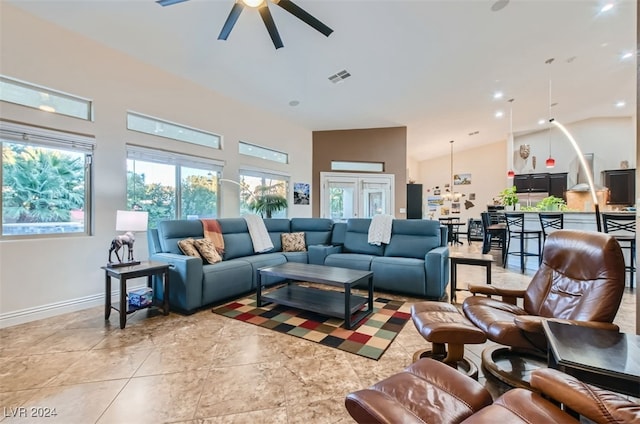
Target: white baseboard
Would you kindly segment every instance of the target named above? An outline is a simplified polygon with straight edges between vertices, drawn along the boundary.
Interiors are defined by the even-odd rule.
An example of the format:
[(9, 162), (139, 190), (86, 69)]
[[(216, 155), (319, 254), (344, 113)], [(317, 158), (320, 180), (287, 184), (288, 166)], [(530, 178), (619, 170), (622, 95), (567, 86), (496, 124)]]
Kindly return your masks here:
[[(4, 328), (33, 321), (51, 317), (67, 313), (99, 306), (104, 306), (105, 302), (104, 293), (100, 293), (83, 297), (38, 306), (4, 313), (0, 313), (0, 328)], [(111, 293), (112, 299), (119, 297), (120, 291), (116, 290)], [(138, 288), (146, 287), (146, 284), (134, 287), (128, 287), (128, 290), (134, 290)]]

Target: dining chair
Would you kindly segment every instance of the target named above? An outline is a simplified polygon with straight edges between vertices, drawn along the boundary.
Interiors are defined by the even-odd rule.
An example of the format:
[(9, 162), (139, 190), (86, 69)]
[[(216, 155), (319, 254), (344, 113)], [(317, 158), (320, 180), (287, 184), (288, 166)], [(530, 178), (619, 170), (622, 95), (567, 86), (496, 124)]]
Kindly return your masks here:
[(636, 239), (635, 235), (636, 227), (636, 218), (635, 214), (606, 213), (602, 213), (603, 231), (614, 236), (623, 250), (629, 250), (629, 260), (627, 264), (625, 257), (625, 268), (629, 273), (629, 279), (630, 289), (634, 288), (635, 259), (636, 253)]
[(542, 231), (543, 239), (543, 246), (546, 241), (548, 235), (552, 232), (564, 228), (564, 217), (563, 213), (556, 212), (550, 213), (542, 212), (538, 214)]
[[(531, 256), (538, 257), (539, 264), (542, 259), (542, 230), (525, 229), (524, 217), (524, 213), (520, 212), (507, 212), (505, 216), (507, 227), (507, 248), (506, 246), (507, 255), (514, 255), (520, 257), (520, 262), (521, 272), (524, 273), (525, 267), (525, 258)], [(537, 241), (537, 251), (533, 252), (526, 250), (528, 241)], [(519, 250), (510, 251), (511, 239), (519, 240)], [(503, 267), (506, 267), (506, 259)]]

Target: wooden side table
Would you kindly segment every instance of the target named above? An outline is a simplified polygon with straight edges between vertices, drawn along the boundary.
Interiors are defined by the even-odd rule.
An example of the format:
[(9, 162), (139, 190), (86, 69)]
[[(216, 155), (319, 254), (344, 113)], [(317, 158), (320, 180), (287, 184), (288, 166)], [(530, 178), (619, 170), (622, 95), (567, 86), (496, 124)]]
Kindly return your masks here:
[(450, 252), (451, 276), (450, 291), (451, 303), (454, 303), (456, 299), (457, 283), (457, 264), (467, 265), (484, 266), (486, 269), (486, 282), (489, 286), (491, 283), (491, 265), (494, 260), (491, 254), (469, 253)]
[[(106, 266), (101, 267), (105, 272), (105, 320), (109, 319), (112, 308), (119, 312), (120, 324), (120, 328), (124, 330), (126, 323), (127, 315), (136, 311), (154, 306), (161, 307), (164, 315), (168, 315), (169, 311), (169, 295), (170, 291), (169, 276), (169, 271), (170, 265), (165, 263), (159, 262), (146, 261), (137, 265), (113, 268)], [(154, 301), (152, 304), (140, 307), (129, 306), (127, 300), (127, 280), (142, 277), (147, 277), (147, 286), (152, 288), (152, 277), (155, 275), (164, 276), (163, 281), (163, 301), (161, 306)], [(119, 309), (111, 305), (111, 277), (120, 279), (120, 296)]]

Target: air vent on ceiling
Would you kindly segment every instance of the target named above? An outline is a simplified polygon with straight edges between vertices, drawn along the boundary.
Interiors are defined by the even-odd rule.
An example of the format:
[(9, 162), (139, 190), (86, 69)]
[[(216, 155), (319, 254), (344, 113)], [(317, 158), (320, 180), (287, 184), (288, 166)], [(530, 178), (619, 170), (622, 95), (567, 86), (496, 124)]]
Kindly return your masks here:
[(352, 75), (346, 70), (342, 70), (331, 76), (327, 78), (333, 83), (339, 83)]

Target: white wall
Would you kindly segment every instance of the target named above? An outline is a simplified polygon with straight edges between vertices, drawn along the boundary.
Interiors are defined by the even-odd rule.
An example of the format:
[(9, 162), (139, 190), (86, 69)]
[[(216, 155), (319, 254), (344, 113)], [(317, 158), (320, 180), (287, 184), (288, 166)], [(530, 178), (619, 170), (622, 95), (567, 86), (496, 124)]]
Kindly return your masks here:
[[(635, 122), (631, 116), (621, 118), (594, 118), (569, 124), (563, 123), (577, 141), (584, 154), (594, 153), (594, 183), (602, 185), (601, 176), (601, 170), (620, 169), (620, 163), (624, 160), (629, 161), (629, 168), (636, 168), (636, 145)], [(516, 173), (553, 172), (568, 172), (568, 187), (575, 186), (579, 167), (578, 158), (570, 143), (557, 127), (553, 127), (551, 131), (546, 130), (526, 135), (516, 136), (514, 143), (514, 169)], [(531, 148), (530, 156), (525, 162), (519, 156), (519, 149), (522, 144), (529, 144)], [(556, 166), (550, 170), (545, 167), (545, 162), (549, 155), (549, 144), (551, 144), (551, 156), (556, 159)], [(532, 167), (532, 159), (535, 155), (537, 159), (536, 168)]]
[[(125, 208), (126, 190), (126, 157), (125, 142), (219, 159), (226, 161), (224, 178), (237, 179), (239, 168), (244, 165), (289, 173), (292, 182), (311, 182), (311, 131), (291, 124), (268, 112), (251, 108), (182, 79), (149, 66), (130, 57), (31, 16), (3, 2), (0, 25), (1, 53), (0, 74), (92, 99), (95, 107), (95, 122), (89, 122), (4, 103), (0, 104), (2, 118), (50, 128), (81, 133), (95, 136), (97, 143), (94, 158), (94, 206), (95, 230), (92, 236), (11, 241), (0, 241), (0, 327), (103, 303), (104, 289), (104, 275), (100, 267), (106, 263), (109, 243), (115, 234), (115, 210)], [(224, 150), (216, 151), (203, 147), (126, 131), (126, 110), (131, 110), (220, 134), (223, 138)], [(239, 139), (290, 153), (290, 165), (280, 165), (258, 159), (242, 157), (237, 154)], [(237, 188), (223, 186), (221, 216), (238, 216)], [(290, 198), (289, 216), (311, 216), (311, 206), (295, 205)], [(144, 259), (148, 255), (145, 235), (141, 233), (136, 244), (136, 259)]]
[[(467, 186), (455, 186), (454, 190), (468, 195), (461, 200), (461, 220), (465, 222), (469, 218), (479, 218), (480, 214), (501, 190), (513, 184), (506, 176), (508, 165), (505, 156), (507, 149), (507, 139), (498, 142), (467, 150), (459, 151), (454, 148), (454, 173), (470, 173), (472, 177), (472, 184)], [(584, 153), (594, 153), (594, 179), (596, 184), (601, 184), (601, 170), (619, 169), (621, 160), (627, 160), (630, 168), (636, 168), (636, 146), (635, 121), (633, 117), (624, 118), (594, 118), (570, 124), (564, 124), (577, 141)], [(513, 153), (514, 158), (513, 167), (516, 173), (551, 172), (555, 173), (568, 172), (568, 187), (573, 186), (576, 182), (579, 165), (577, 156), (570, 143), (558, 129), (553, 129), (551, 133), (551, 152), (556, 161), (556, 166), (552, 169), (545, 168), (545, 161), (549, 155), (549, 134), (547, 130), (515, 137)], [(441, 187), (450, 181), (450, 155), (419, 162), (419, 179), (415, 182), (424, 184), (425, 217), (428, 217), (427, 199), (436, 185)], [(531, 148), (530, 156), (525, 162), (518, 156), (521, 144), (529, 144)], [(465, 209), (464, 204), (470, 193), (476, 194), (473, 208)], [(535, 169), (533, 167), (533, 155), (537, 157)], [(435, 218), (440, 216), (438, 208)]]
[[(480, 214), (499, 192), (512, 183), (506, 176), (505, 154), (506, 140), (466, 150), (456, 151), (454, 145), (453, 164), (453, 173), (471, 174), (471, 184), (454, 186), (455, 191), (466, 195), (460, 199), (460, 215), (453, 214), (449, 216), (459, 216), (464, 223), (470, 218), (480, 218)], [(441, 157), (419, 162), (419, 174), (421, 178), (417, 182), (423, 184), (424, 191), (423, 196), (425, 204), (424, 211), (425, 218), (430, 215), (426, 204), (428, 197), (433, 195), (433, 189), (438, 185), (444, 195), (444, 184), (451, 182), (451, 155), (441, 156)], [(473, 203), (472, 207), (467, 208), (464, 203), (468, 200)], [(439, 206), (433, 218), (441, 217)], [(471, 193), (475, 193), (475, 200), (469, 200)], [(467, 231), (464, 227), (460, 231)], [(445, 202), (447, 206), (451, 203)]]

